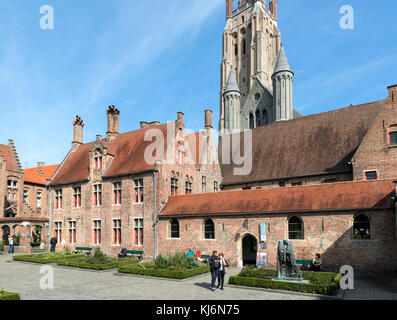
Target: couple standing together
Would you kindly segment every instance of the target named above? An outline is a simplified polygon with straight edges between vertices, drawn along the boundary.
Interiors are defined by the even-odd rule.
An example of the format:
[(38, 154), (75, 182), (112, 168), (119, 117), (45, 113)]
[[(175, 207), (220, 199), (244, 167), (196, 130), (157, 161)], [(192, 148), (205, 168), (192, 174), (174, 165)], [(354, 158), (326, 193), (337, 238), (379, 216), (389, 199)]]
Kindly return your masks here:
[(218, 255), (217, 251), (214, 251), (212, 255), (208, 260), (210, 268), (212, 280), (211, 281), (211, 291), (215, 291), (215, 285), (217, 278), (218, 280), (218, 284), (217, 288), (221, 287), (221, 290), (225, 290), (223, 289), (224, 283), (224, 278), (227, 271), (228, 263), (223, 254), (221, 252), (218, 257)]

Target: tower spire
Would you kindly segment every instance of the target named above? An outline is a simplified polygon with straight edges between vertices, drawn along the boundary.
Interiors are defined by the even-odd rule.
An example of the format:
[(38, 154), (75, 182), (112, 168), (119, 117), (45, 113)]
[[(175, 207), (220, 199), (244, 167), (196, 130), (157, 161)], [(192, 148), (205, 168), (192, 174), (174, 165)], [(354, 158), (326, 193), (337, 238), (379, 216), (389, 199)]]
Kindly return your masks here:
[(224, 128), (227, 133), (232, 133), (240, 130), (240, 119), (241, 95), (236, 79), (236, 74), (232, 65), (231, 68), (223, 95), (225, 110)]

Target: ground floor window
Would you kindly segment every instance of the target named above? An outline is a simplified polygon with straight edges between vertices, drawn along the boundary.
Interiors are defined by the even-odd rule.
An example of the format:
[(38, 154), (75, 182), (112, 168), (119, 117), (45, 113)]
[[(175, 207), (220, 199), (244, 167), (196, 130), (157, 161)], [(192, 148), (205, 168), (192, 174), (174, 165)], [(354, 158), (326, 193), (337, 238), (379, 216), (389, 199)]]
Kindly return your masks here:
[(143, 233), (144, 223), (142, 218), (137, 218), (139, 219), (134, 219), (135, 221), (135, 245), (143, 246)]
[(101, 244), (101, 220), (94, 220), (94, 244), (98, 245)]
[(170, 223), (170, 234), (171, 238), (178, 238), (180, 237), (180, 233), (179, 222), (177, 219), (172, 219)]
[(288, 231), (289, 239), (293, 240), (304, 239), (303, 234), (303, 224), (300, 218), (293, 216), (295, 217), (291, 217), (288, 222)]
[(57, 241), (57, 243), (61, 243), (62, 239), (62, 222), (55, 222), (55, 234)]
[(113, 222), (113, 226), (114, 240), (114, 244), (116, 245), (120, 245), (121, 243), (121, 219), (114, 219)]
[(355, 217), (353, 227), (353, 235), (354, 239), (359, 240), (367, 240), (371, 238), (370, 229), (370, 222), (369, 218), (365, 215), (362, 214)]
[(210, 219), (209, 219), (205, 221), (204, 226), (204, 233), (205, 239), (215, 239), (215, 229), (214, 222)]
[(75, 244), (76, 242), (76, 221), (69, 221), (69, 240), (70, 244)]

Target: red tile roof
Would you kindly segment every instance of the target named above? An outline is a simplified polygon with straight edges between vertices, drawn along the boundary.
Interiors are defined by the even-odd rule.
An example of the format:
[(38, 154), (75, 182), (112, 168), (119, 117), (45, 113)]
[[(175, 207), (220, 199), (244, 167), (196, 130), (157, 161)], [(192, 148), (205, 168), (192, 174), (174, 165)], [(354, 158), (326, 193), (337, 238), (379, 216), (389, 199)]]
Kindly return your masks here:
[(13, 154), (12, 150), (8, 145), (4, 145), (0, 144), (0, 152), (3, 156), (6, 161), (7, 161), (7, 165), (6, 166), (7, 170), (16, 171), (18, 171), (18, 166), (15, 158)]
[[(250, 182), (316, 175), (327, 173), (335, 173), (352, 172), (349, 163), (368, 131), (378, 113), (385, 104), (386, 100), (374, 102), (340, 109), (332, 111), (279, 122), (257, 128), (252, 130), (252, 170), (249, 175), (239, 176), (234, 174), (233, 169), (237, 167), (233, 164), (222, 164), (221, 157), (221, 146), (219, 150), (219, 154), (223, 179), (222, 185), (241, 184)], [(241, 150), (243, 150), (244, 139), (241, 138)]]
[[(156, 164), (150, 164), (145, 161), (145, 149), (154, 142), (150, 141), (145, 141), (145, 135), (147, 131), (154, 128), (160, 130), (164, 137), (164, 150), (166, 150), (167, 144), (167, 124), (160, 124), (153, 127), (145, 128), (120, 134), (109, 142), (104, 139), (101, 141), (108, 150), (108, 154), (115, 156), (105, 171), (104, 178), (109, 177), (138, 172), (153, 170)], [(50, 185), (58, 185), (78, 181), (87, 180), (89, 176), (90, 164), (90, 152), (96, 142), (91, 143), (83, 144), (69, 154), (54, 177)], [(155, 159), (162, 160), (162, 155), (152, 155)]]
[(378, 180), (374, 181), (356, 181), (282, 188), (272, 188), (238, 191), (227, 191), (212, 193), (175, 196), (171, 196), (159, 216), (194, 215), (231, 214), (246, 213), (316, 211), (345, 209), (374, 208), (393, 207), (393, 203), (389, 196), (395, 192), (395, 184), (393, 180)]
[(59, 165), (51, 165), (49, 166), (45, 166), (26, 169), (23, 170), (24, 174), (24, 181), (37, 184), (46, 185), (47, 181), (47, 180), (52, 179), (51, 178), (56, 171), (58, 169)]

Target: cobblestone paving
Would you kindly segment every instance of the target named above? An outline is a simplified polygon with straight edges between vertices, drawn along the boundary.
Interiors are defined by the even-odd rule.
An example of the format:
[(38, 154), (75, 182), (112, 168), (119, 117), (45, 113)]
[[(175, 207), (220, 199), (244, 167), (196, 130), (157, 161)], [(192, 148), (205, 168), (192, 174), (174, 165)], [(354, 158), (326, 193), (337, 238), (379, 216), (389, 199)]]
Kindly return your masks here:
[(397, 300), (397, 277), (369, 277), (365, 278), (361, 277), (356, 277), (354, 285), (355, 290), (347, 290), (344, 297), (345, 300)]
[[(210, 276), (206, 274), (181, 282), (131, 276), (123, 276), (113, 275), (114, 271), (104, 272), (95, 272), (69, 268), (54, 267), (54, 290), (46, 290), (40, 289), (40, 279), (44, 276), (40, 272), (40, 265), (12, 261), (12, 257), (7, 254), (0, 254), (0, 287), (7, 291), (20, 293), (22, 299), (31, 300), (148, 300), (319, 300), (319, 297), (299, 295), (291, 293), (268, 292), (246, 289), (226, 287), (224, 291), (218, 290), (212, 293), (209, 289)], [(238, 273), (239, 269), (231, 269), (229, 275)]]

